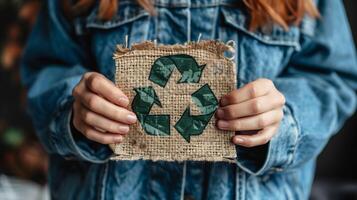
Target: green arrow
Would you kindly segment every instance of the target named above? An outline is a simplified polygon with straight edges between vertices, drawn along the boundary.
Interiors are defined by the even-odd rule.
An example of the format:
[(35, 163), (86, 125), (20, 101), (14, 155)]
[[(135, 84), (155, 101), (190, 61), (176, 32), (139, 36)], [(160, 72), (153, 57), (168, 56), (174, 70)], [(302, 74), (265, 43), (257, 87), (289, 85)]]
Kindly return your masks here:
[(194, 116), (190, 114), (190, 107), (187, 107), (183, 114), (179, 120), (175, 125), (175, 128), (187, 142), (190, 142), (190, 136), (195, 136), (200, 135), (208, 124), (211, 118), (216, 110), (218, 106), (218, 101), (215, 96), (208, 84), (206, 84), (191, 95), (192, 99), (199, 109), (202, 115)]
[(147, 134), (152, 135), (170, 135), (170, 115), (149, 115), (151, 109), (154, 104), (156, 104), (161, 107), (161, 103), (153, 87), (149, 86), (150, 87), (134, 88), (136, 95), (133, 100), (132, 105), (132, 109), (137, 116), (140, 123)]
[(134, 88), (134, 91), (138, 94), (134, 97), (132, 105), (132, 108), (135, 113), (148, 114), (149, 114), (150, 111), (152, 106), (155, 104), (156, 104), (161, 107), (161, 103), (153, 87), (149, 86), (150, 87)]
[(161, 87), (165, 87), (175, 67), (175, 65), (172, 59), (170, 59), (170, 56), (164, 56), (157, 59), (152, 66), (149, 77), (149, 80), (161, 86)]
[(177, 68), (181, 75), (181, 79), (177, 83), (198, 83), (206, 64), (200, 66), (192, 56), (184, 54), (179, 54), (175, 55), (164, 56), (157, 59), (152, 66), (151, 71), (148, 79), (162, 87), (165, 87), (175, 67)]
[(196, 116), (192, 116), (190, 113), (190, 109), (191, 108), (187, 107), (180, 119), (175, 125), (175, 128), (187, 142), (190, 142), (190, 136), (196, 136), (202, 134), (203, 131), (207, 125), (214, 113), (214, 112), (210, 114)]
[(206, 64), (199, 66), (195, 59), (192, 56), (184, 54), (180, 54), (176, 55), (169, 56), (174, 62), (177, 68), (181, 74), (182, 76), (178, 83), (198, 83), (199, 81)]

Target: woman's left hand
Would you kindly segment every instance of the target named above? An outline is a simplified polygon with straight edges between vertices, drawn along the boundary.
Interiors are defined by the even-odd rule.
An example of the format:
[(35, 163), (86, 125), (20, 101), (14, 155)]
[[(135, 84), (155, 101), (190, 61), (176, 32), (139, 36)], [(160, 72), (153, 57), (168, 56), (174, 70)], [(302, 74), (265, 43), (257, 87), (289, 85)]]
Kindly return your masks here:
[(239, 89), (234, 90), (221, 98), (220, 107), (216, 112), (217, 122), (217, 127), (222, 130), (239, 131), (256, 131), (256, 134), (242, 135), (235, 135), (232, 140), (234, 144), (235, 144), (247, 147), (252, 147), (265, 144), (270, 141), (277, 131), (280, 123), (283, 117), (283, 107), (285, 103), (285, 96), (277, 90), (271, 80), (267, 79), (259, 79), (252, 82)]

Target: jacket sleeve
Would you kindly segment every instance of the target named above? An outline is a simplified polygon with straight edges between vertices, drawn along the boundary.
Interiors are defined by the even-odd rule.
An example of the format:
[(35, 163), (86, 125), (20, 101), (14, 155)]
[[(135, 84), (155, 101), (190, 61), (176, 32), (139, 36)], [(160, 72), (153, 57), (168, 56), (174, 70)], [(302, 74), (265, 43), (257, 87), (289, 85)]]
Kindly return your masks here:
[(284, 116), (278, 132), (267, 145), (251, 148), (237, 147), (238, 165), (249, 173), (256, 175), (263, 174), (268, 171), (272, 172), (299, 168), (310, 160), (315, 159), (333, 134), (337, 133), (347, 118), (354, 113), (356, 105), (356, 96), (354, 91), (357, 87), (357, 68), (356, 53), (342, 1), (330, 0), (324, 0), (317, 3), (322, 18), (316, 20), (315, 32), (313, 36), (301, 34), (301, 50), (294, 55), (284, 72), (273, 81), (278, 89), (285, 95), (287, 104), (284, 108)]
[(95, 162), (105, 162), (112, 153), (107, 146), (95, 143), (81, 137), (74, 139), (71, 127), (71, 118), (73, 98), (72, 95), (72, 90), (79, 81), (84, 73), (92, 69), (88, 66), (93, 66), (89, 55), (80, 43), (80, 39), (75, 36), (70, 25), (63, 16), (59, 5), (59, 1), (48, 0), (43, 2), (43, 7), (38, 17), (35, 25), (27, 43), (21, 64), (21, 74), (23, 82), (28, 91), (28, 106), (30, 114), (38, 136), (48, 153), (53, 154), (57, 154), (69, 159), (77, 159)]

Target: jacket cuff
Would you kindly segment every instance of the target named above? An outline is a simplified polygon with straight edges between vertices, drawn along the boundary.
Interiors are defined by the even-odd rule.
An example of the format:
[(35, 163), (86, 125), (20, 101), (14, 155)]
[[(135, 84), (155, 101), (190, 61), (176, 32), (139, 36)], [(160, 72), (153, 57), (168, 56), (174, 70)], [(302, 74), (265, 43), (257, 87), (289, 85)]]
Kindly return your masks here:
[[(50, 139), (56, 151), (66, 159), (69, 160), (82, 160), (91, 162), (96, 163), (103, 163), (109, 160), (109, 157), (113, 154), (108, 145), (104, 145), (91, 141), (84, 137), (75, 137), (75, 129), (71, 127), (72, 115), (72, 110), (73, 98), (69, 98), (62, 102), (58, 113), (55, 117), (50, 126)], [(77, 135), (81, 135), (79, 132)]]
[(236, 145), (237, 157), (237, 165), (242, 169), (248, 173), (255, 175), (261, 175), (270, 172), (272, 173), (282, 171), (292, 162), (294, 154), (298, 141), (299, 129), (296, 121), (293, 116), (292, 112), (288, 106), (283, 106), (284, 117), (280, 124), (278, 132), (270, 141), (270, 142), (264, 145), (250, 148), (240, 146)]

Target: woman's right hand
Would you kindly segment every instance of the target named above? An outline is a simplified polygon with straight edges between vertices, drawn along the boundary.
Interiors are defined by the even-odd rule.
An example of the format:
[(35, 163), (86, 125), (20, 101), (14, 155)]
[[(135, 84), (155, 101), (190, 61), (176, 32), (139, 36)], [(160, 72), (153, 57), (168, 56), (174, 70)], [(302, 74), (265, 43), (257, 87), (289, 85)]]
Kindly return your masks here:
[(75, 128), (83, 134), (87, 139), (104, 144), (119, 143), (123, 140), (123, 136), (129, 132), (129, 125), (135, 123), (137, 119), (135, 114), (127, 109), (129, 102), (129, 100), (127, 96), (109, 80), (101, 74), (94, 72), (89, 72), (84, 74), (81, 80), (73, 90), (73, 95), (75, 99), (73, 106), (73, 115), (72, 122)]

